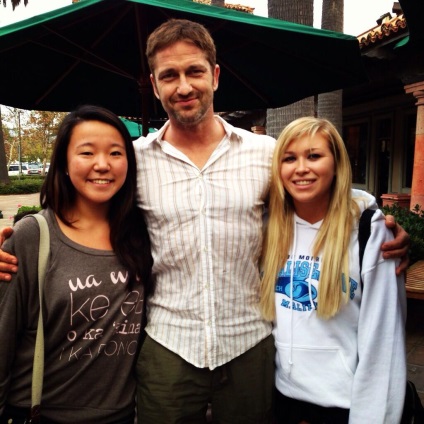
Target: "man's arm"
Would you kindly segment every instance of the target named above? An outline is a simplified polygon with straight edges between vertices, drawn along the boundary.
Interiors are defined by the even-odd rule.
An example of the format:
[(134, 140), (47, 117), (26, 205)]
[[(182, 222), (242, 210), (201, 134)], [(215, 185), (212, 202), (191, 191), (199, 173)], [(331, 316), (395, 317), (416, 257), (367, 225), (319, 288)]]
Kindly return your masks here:
[[(386, 215), (386, 226), (392, 229), (395, 239), (392, 241), (383, 243), (381, 249), (383, 252), (383, 257), (387, 259), (392, 258), (401, 258), (401, 262), (396, 269), (397, 276), (406, 271), (409, 263), (408, 252), (410, 245), (410, 236), (400, 225), (396, 223), (395, 218), (391, 215)], [(11, 280), (11, 274), (17, 272), (17, 258), (5, 252), (0, 249), (0, 281), (6, 282)], [(12, 227), (7, 227), (0, 231), (0, 244), (1, 246), (6, 238), (10, 237), (13, 231)]]
[[(16, 257), (8, 253), (7, 253), (0, 249), (0, 281), (10, 281), (12, 277), (11, 273), (16, 273), (18, 269), (17, 266), (18, 261)], [(2, 245), (4, 241), (12, 235), (13, 231), (12, 227), (7, 227), (0, 231), (0, 245)]]
[[(401, 258), (401, 261), (399, 265), (396, 269), (396, 274), (399, 275), (406, 271), (408, 266), (409, 262), (408, 252), (410, 247), (410, 237), (408, 233), (396, 222), (394, 216), (390, 215), (386, 215), (386, 226), (392, 229), (395, 238), (392, 241), (383, 243), (381, 249), (383, 252), (383, 256), (385, 259), (396, 258)], [(1, 261), (1, 255), (0, 258)]]

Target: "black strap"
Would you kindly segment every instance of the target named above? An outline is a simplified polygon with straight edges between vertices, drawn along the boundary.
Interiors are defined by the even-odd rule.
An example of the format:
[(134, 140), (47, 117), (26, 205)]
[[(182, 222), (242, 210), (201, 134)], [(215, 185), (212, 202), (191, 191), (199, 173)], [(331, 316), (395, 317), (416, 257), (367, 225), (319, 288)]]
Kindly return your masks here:
[(359, 244), (359, 254), (360, 274), (362, 269), (362, 264), (365, 248), (370, 235), (371, 229), (371, 220), (376, 210), (370, 209), (365, 209), (361, 215), (359, 222), (358, 240)]

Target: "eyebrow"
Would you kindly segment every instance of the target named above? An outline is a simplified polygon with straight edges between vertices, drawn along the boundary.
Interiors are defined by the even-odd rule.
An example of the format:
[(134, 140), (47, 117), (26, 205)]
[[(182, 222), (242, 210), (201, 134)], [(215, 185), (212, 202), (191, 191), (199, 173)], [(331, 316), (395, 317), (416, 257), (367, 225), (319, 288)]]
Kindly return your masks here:
[[(304, 152), (309, 152), (314, 151), (322, 149), (318, 147), (310, 147), (312, 148), (305, 149)], [(291, 154), (296, 153), (288, 150), (283, 153), (285, 154)]]
[[(90, 146), (90, 147), (97, 144), (91, 141), (86, 141), (76, 145), (77, 148), (81, 147), (85, 147)], [(126, 149), (125, 144), (124, 142), (123, 146), (120, 142), (116, 141), (117, 142), (112, 142), (112, 147), (117, 147), (121, 148)]]
[[(206, 70), (207, 70), (207, 67), (205, 65), (198, 63), (197, 64), (193, 64), (184, 69), (184, 72), (189, 72), (197, 69)], [(157, 76), (159, 79), (165, 75), (169, 73), (175, 72), (179, 73), (178, 72), (176, 67), (171, 67), (164, 69), (159, 72), (158, 72)]]

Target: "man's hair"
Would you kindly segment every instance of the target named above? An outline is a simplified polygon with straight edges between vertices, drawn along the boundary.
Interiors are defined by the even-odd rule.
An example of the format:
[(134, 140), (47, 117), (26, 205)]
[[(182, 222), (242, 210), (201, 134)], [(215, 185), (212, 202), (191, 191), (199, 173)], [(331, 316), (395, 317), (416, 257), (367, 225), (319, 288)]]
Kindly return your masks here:
[(183, 19), (170, 19), (154, 30), (149, 36), (147, 41), (146, 54), (150, 71), (154, 73), (156, 54), (161, 50), (180, 41), (185, 41), (193, 44), (204, 52), (204, 53), (213, 70), (216, 64), (216, 50), (214, 42), (208, 30), (202, 25), (196, 22)]

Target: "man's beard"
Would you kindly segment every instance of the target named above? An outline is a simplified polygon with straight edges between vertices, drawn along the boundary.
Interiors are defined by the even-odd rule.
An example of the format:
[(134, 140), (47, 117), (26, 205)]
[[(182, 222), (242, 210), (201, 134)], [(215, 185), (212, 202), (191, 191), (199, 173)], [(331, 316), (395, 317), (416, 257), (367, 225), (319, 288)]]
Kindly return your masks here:
[(193, 114), (191, 110), (185, 111), (179, 111), (172, 108), (168, 111), (167, 111), (170, 116), (183, 126), (188, 127), (192, 127), (196, 125), (203, 120), (207, 113), (210, 107), (212, 107), (213, 101), (213, 96), (210, 96), (210, 98), (203, 98), (203, 103), (199, 98), (200, 106)]
[(203, 118), (206, 114), (207, 109), (202, 108), (198, 110), (197, 109), (196, 113), (188, 115), (181, 113), (177, 111), (173, 110), (170, 114), (176, 121), (184, 126), (188, 126), (189, 127), (194, 126), (201, 122)]

